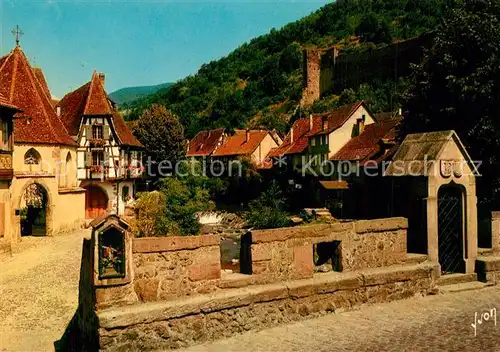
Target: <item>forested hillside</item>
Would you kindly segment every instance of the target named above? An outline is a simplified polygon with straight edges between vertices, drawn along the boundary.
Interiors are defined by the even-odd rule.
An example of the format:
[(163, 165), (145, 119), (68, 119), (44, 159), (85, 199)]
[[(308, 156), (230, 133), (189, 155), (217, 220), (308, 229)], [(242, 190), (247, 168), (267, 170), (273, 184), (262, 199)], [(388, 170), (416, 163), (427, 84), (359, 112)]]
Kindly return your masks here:
[(154, 93), (161, 89), (170, 87), (174, 83), (163, 83), (163, 84), (148, 86), (124, 87), (109, 94), (109, 97), (123, 108), (127, 107), (127, 103), (134, 101), (140, 98)]
[[(436, 26), (457, 3), (453, 0), (339, 0), (323, 7), (307, 17), (245, 43), (224, 58), (203, 65), (195, 75), (187, 77), (167, 89), (163, 89), (154, 94), (127, 105), (132, 111), (127, 117), (132, 120), (153, 103), (162, 104), (179, 116), (189, 138), (200, 129), (212, 127), (238, 128), (243, 127), (267, 127), (285, 130), (291, 116), (302, 113), (298, 107), (302, 89), (302, 49), (310, 47), (325, 48), (335, 44), (349, 51), (355, 51), (369, 47), (380, 47), (397, 40), (408, 39), (433, 30)], [(340, 93), (326, 97), (313, 106), (313, 110), (320, 111), (351, 99), (364, 98), (376, 112), (396, 107), (401, 91), (405, 89), (405, 80), (390, 80), (357, 86)]]

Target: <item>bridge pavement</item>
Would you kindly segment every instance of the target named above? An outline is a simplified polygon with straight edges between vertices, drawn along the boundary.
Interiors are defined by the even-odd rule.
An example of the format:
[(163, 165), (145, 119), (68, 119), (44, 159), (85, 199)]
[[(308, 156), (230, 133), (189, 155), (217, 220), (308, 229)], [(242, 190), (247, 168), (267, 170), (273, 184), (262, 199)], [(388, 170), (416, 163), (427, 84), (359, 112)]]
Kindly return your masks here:
[[(500, 351), (500, 287), (496, 286), (480, 290), (442, 294), (362, 307), (359, 310), (329, 315), (283, 326), (276, 327), (257, 332), (250, 332), (227, 339), (189, 348), (183, 351), (196, 352), (229, 351), (271, 351), (275, 352), (288, 351), (313, 351), (317, 352), (338, 351), (411, 351)], [(489, 317), (487, 322), (483, 314), (487, 312), (492, 313), (491, 309), (496, 309), (497, 326), (493, 317)], [(476, 337), (472, 325), (475, 321), (475, 312), (478, 319), (482, 314), (483, 318), (481, 325), (476, 321)]]

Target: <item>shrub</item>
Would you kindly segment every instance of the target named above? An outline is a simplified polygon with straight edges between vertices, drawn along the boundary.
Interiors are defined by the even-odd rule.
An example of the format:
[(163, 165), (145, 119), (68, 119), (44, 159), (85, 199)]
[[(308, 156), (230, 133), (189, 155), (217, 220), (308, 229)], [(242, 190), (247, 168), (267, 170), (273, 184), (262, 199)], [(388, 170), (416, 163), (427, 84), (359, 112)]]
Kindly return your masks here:
[(201, 227), (195, 214), (201, 211), (208, 211), (214, 209), (214, 204), (210, 200), (210, 194), (209, 189), (204, 187), (199, 184), (193, 183), (194, 180), (189, 178), (185, 179), (169, 178), (162, 179), (162, 190), (166, 197), (166, 217), (169, 222), (172, 235), (197, 235)]
[(285, 227), (290, 225), (290, 220), (288, 215), (284, 210), (285, 201), (282, 195), (282, 193), (277, 182), (273, 181), (268, 190), (257, 199), (249, 203), (250, 211), (246, 219), (249, 226), (258, 229), (263, 229)]
[(143, 193), (139, 193), (135, 206), (136, 218), (132, 225), (133, 231), (136, 237), (146, 237), (167, 235), (168, 233), (169, 224), (166, 218), (166, 207), (165, 209), (166, 197), (162, 192), (154, 191), (155, 192)]

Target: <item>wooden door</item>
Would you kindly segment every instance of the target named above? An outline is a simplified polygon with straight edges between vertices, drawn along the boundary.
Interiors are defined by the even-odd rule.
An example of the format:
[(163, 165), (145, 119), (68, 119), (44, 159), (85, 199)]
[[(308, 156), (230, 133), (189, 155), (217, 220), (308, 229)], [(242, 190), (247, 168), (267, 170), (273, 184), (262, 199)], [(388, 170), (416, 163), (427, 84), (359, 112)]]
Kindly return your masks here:
[(94, 186), (85, 187), (86, 191), (86, 200), (85, 204), (86, 208), (86, 218), (90, 219), (94, 219), (100, 216), (106, 212), (108, 203), (108, 198), (106, 194), (100, 187)]

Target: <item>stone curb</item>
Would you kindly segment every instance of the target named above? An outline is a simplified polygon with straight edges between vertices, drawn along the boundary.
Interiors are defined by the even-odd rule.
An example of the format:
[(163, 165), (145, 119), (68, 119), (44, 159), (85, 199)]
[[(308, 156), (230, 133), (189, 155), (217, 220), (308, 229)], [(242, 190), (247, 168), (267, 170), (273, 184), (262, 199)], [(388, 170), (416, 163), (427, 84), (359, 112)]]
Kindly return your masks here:
[(247, 306), (251, 304), (288, 299), (294, 299), (339, 291), (350, 291), (376, 285), (433, 277), (433, 273), (439, 271), (439, 265), (432, 263), (424, 263), (419, 265), (407, 266), (397, 266), (386, 268), (365, 270), (357, 272), (321, 274), (309, 279), (297, 280), (280, 283), (268, 284), (220, 291), (210, 295), (204, 295), (170, 301), (137, 304), (133, 305), (107, 309), (97, 312), (100, 327), (109, 330), (134, 325), (162, 321), (185, 316)]
[(133, 253), (145, 253), (162, 252), (186, 250), (196, 249), (198, 248), (210, 246), (218, 246), (220, 241), (218, 235), (202, 235), (200, 236), (180, 236), (158, 237), (134, 238), (132, 242)]
[(408, 219), (400, 217), (398, 218), (379, 219), (373, 220), (359, 220), (354, 222), (355, 233), (380, 232), (404, 229), (408, 229)]

